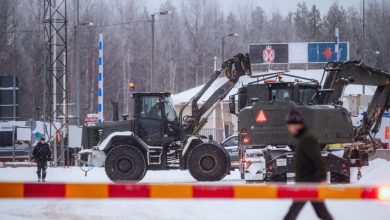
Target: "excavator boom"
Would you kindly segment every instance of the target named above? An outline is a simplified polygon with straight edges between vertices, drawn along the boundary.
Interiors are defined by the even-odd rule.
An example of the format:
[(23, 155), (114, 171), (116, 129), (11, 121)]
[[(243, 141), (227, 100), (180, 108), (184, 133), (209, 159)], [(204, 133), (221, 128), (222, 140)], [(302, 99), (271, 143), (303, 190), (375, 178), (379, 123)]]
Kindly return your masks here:
[(325, 68), (326, 77), (322, 89), (317, 92), (317, 104), (337, 104), (341, 97), (346, 86), (351, 84), (356, 85), (378, 86), (364, 116), (361, 124), (357, 129), (355, 136), (355, 140), (363, 140), (372, 133), (376, 133), (379, 129), (381, 121), (384, 111), (390, 107), (389, 99), (390, 91), (390, 73), (366, 65), (358, 61), (350, 61), (346, 62), (329, 62)]

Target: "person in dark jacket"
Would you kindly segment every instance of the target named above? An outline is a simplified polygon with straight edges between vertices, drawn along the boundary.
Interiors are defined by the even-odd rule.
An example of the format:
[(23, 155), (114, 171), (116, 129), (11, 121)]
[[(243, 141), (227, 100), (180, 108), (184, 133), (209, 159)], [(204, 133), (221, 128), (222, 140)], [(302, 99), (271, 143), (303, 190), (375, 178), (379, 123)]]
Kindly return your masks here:
[(33, 160), (36, 161), (37, 165), (37, 169), (38, 181), (39, 183), (42, 179), (42, 182), (45, 182), (47, 165), (47, 161), (50, 161), (51, 159), (51, 151), (49, 146), (46, 142), (44, 138), (41, 138), (40, 143), (39, 141), (32, 153), (33, 157)]
[[(296, 109), (292, 109), (286, 118), (287, 128), (290, 134), (293, 135), (296, 140), (295, 149), (295, 180), (299, 183), (313, 183), (326, 181), (326, 169), (321, 154), (321, 149), (317, 139), (309, 130), (305, 124), (304, 119), (300, 113)], [(320, 201), (312, 201), (311, 203), (318, 217), (324, 220), (331, 220), (333, 219), (326, 207), (324, 202)], [(299, 213), (307, 201), (294, 201), (284, 219), (289, 220), (296, 219)]]

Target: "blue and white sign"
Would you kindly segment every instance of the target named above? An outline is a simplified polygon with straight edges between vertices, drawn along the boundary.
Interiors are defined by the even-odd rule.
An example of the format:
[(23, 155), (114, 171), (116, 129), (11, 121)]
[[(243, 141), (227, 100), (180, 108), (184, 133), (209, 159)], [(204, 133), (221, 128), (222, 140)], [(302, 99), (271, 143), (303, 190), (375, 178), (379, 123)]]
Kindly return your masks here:
[(323, 63), (331, 61), (345, 61), (349, 60), (349, 46), (347, 42), (340, 42), (338, 46), (338, 53), (337, 52), (337, 47), (336, 43), (326, 42), (322, 42), (324, 43), (308, 43), (308, 63)]

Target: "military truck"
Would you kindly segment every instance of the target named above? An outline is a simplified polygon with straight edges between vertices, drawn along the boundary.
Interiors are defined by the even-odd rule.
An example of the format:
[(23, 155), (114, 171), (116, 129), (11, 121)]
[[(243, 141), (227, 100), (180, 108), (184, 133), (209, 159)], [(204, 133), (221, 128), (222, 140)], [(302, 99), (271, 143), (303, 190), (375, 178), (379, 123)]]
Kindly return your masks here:
[[(132, 93), (130, 117), (128, 120), (107, 122), (83, 128), (83, 149), (79, 154), (79, 159), (82, 163), (105, 167), (106, 174), (113, 181), (141, 181), (148, 170), (187, 169), (196, 180), (203, 181), (219, 181), (230, 171), (230, 163), (228, 154), (221, 145), (215, 142), (208, 141), (206, 137), (202, 137), (199, 132), (207, 122), (208, 117), (216, 106), (225, 98), (242, 75), (251, 75), (249, 55), (238, 54), (222, 63), (219, 70), (214, 71), (210, 79), (199, 92), (192, 97), (177, 114), (171, 100), (171, 94), (166, 92), (150, 93), (140, 92)], [(223, 71), (228, 80), (219, 88), (201, 105), (197, 103)], [(187, 106), (191, 106), (191, 115), (183, 115), (184, 110)]]
[[(261, 79), (239, 89), (238, 95), (238, 111), (236, 110), (235, 95), (230, 97), (230, 112), (238, 115), (239, 123), (239, 148), (241, 177), (249, 181), (258, 180), (285, 181), (294, 175), (293, 167), (294, 161), (294, 141), (287, 131), (284, 118), (291, 109), (295, 108), (302, 113), (309, 128), (318, 138), (323, 150), (323, 157), (329, 174), (329, 179), (333, 182), (348, 182), (350, 178), (350, 167), (360, 167), (368, 164), (368, 154), (383, 146), (380, 142), (374, 139), (372, 133), (377, 132), (383, 112), (389, 107), (388, 98), (390, 89), (389, 74), (356, 61), (328, 63), (325, 68), (323, 77), (324, 83), (312, 79), (302, 78), (286, 74), (284, 75), (297, 78), (292, 82), (283, 82), (281, 73), (267, 74)], [(349, 84), (377, 85), (377, 89), (361, 126), (357, 128), (353, 126), (349, 112), (343, 107), (340, 100), (343, 90)], [(325, 149), (327, 145), (337, 143), (347, 145), (342, 154), (335, 154)], [(275, 78), (279, 80), (271, 80)]]

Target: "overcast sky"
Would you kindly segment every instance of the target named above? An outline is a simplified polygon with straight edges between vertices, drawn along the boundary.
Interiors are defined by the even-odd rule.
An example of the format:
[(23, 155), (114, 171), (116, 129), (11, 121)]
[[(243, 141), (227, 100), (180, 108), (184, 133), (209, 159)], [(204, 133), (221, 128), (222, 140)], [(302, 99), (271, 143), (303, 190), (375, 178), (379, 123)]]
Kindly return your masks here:
[[(295, 10), (297, 3), (305, 1), (309, 8), (314, 4), (320, 9), (322, 15), (325, 14), (332, 3), (337, 2), (344, 7), (347, 8), (350, 6), (354, 6), (356, 8), (360, 10), (362, 4), (362, 0), (217, 0), (222, 8), (226, 11), (234, 11), (234, 8), (240, 5), (246, 5), (261, 6), (267, 13), (269, 16), (274, 10), (278, 10), (283, 15), (289, 14), (287, 13)], [(158, 11), (159, 7), (165, 0), (144, 0), (147, 2), (146, 4), (150, 11)], [(181, 7), (181, 2), (192, 1), (190, 0), (168, 0), (178, 7)]]

